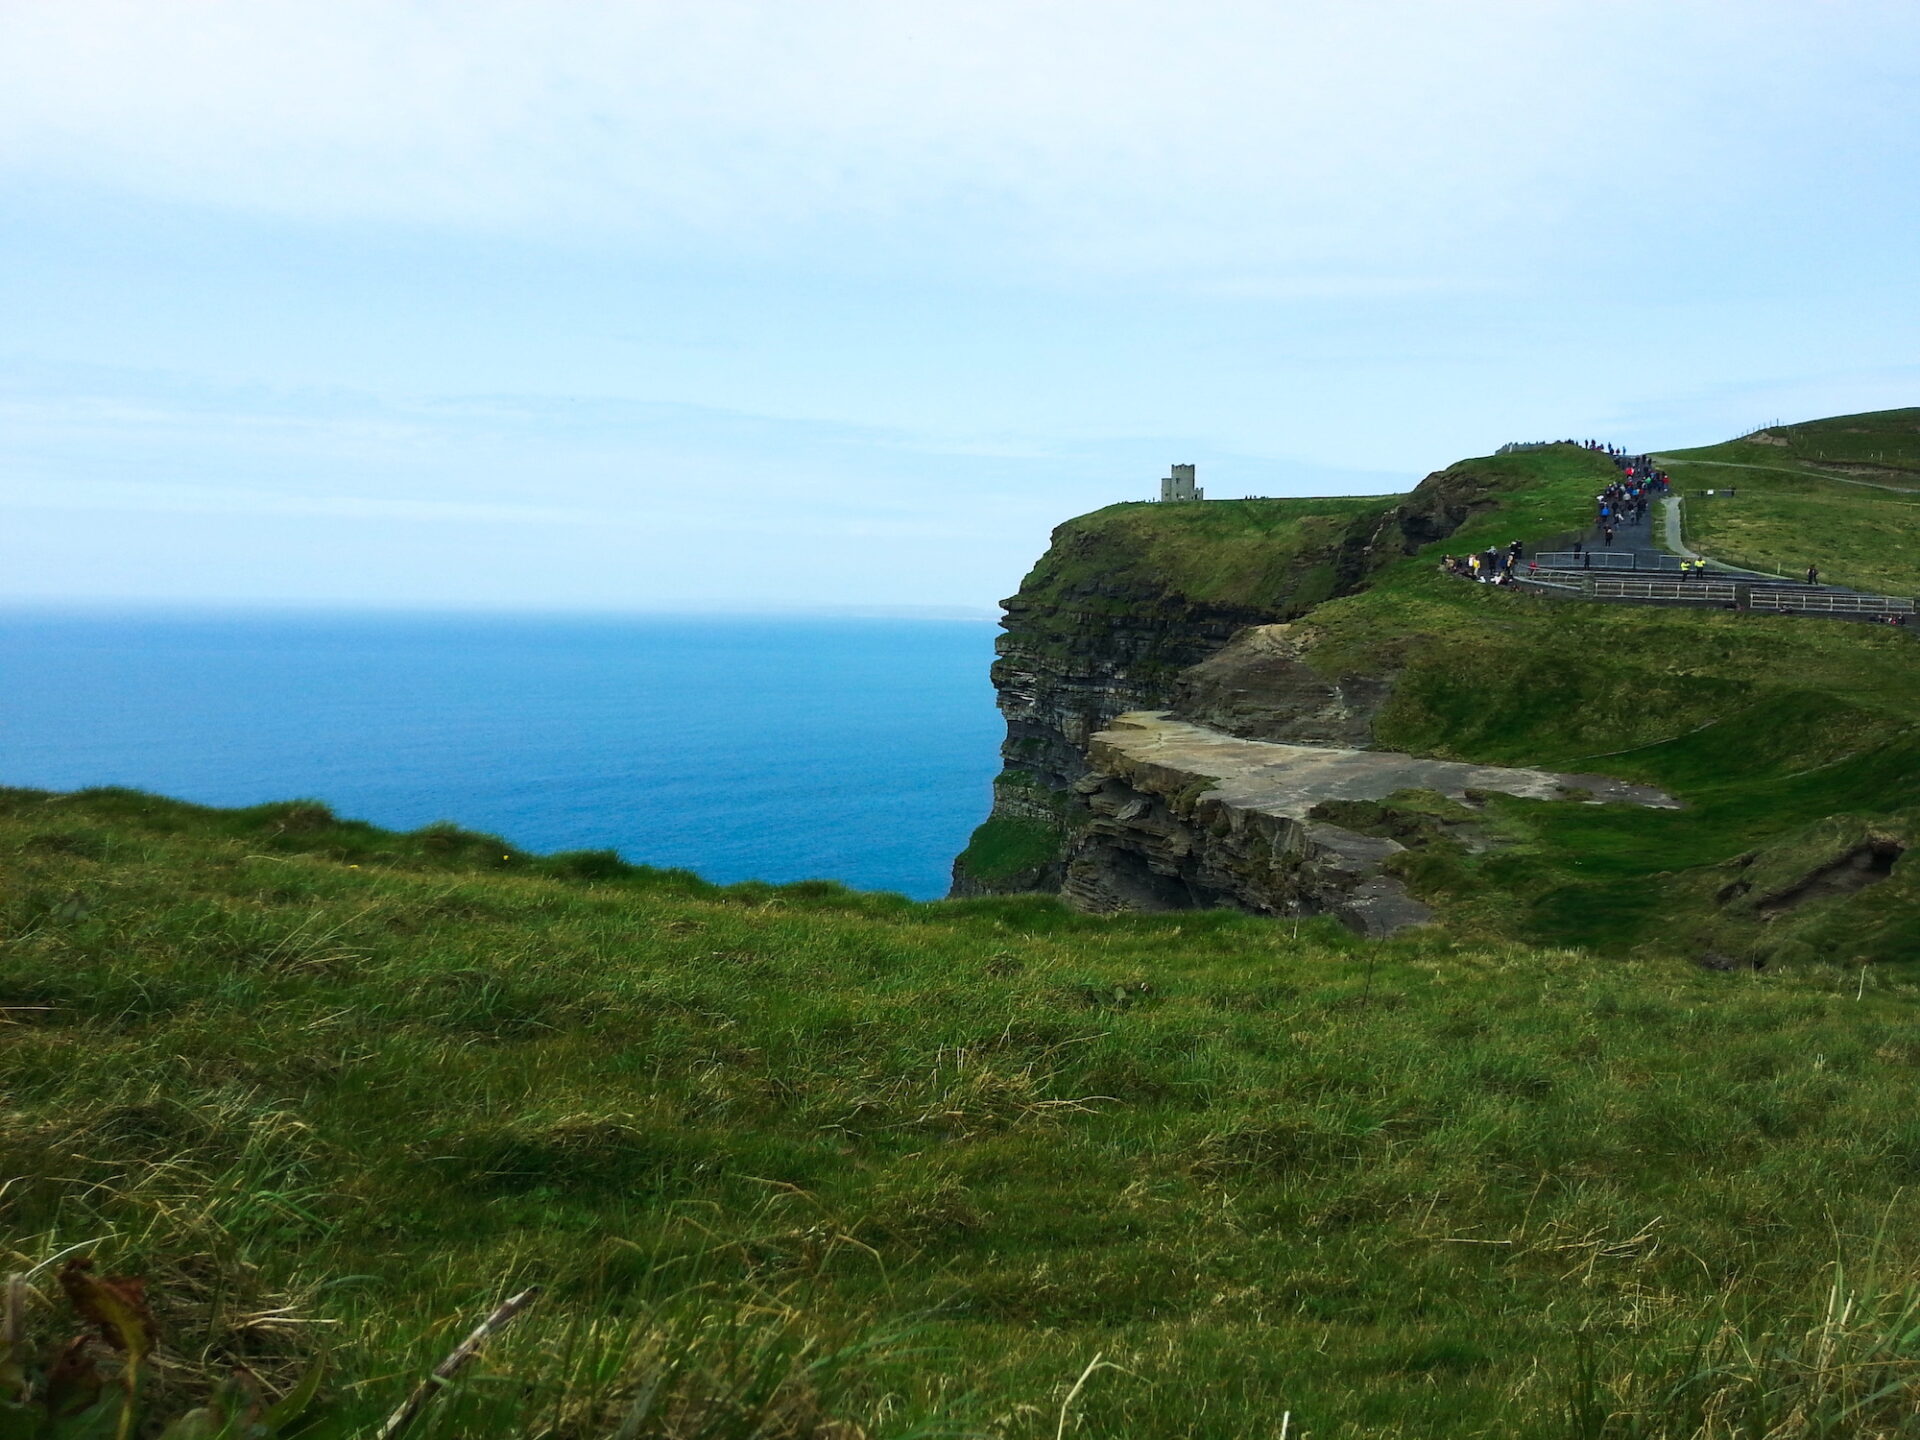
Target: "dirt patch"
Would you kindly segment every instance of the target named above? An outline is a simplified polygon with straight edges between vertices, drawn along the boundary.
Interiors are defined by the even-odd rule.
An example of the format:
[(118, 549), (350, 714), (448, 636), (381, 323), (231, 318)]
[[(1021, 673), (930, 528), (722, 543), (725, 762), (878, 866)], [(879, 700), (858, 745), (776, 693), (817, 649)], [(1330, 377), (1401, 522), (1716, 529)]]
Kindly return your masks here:
[(1904, 847), (1891, 839), (1876, 837), (1856, 847), (1838, 859), (1811, 872), (1795, 885), (1762, 899), (1754, 908), (1759, 915), (1770, 918), (1815, 901), (1851, 895), (1889, 878), (1896, 863), (1904, 852)]

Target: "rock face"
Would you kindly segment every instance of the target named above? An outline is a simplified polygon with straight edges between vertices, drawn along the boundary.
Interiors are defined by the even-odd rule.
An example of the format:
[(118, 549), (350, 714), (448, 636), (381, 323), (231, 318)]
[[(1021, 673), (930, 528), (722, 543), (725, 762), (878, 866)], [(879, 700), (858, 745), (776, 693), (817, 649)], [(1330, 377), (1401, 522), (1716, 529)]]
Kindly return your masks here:
[(1406, 847), (1392, 838), (1356, 832), (1320, 817), (1330, 802), (1379, 801), (1414, 790), (1465, 803), (1486, 791), (1539, 799), (1568, 799), (1674, 808), (1678, 803), (1662, 792), (1594, 776), (1428, 760), (1391, 752), (1275, 743), (1232, 736), (1160, 711), (1125, 714), (1090, 741), (1090, 771), (1073, 786), (1086, 811), (1066, 864), (1062, 895), (1078, 908), (1098, 913), (1228, 906), (1266, 914), (1331, 913), (1362, 934), (1381, 936), (1432, 917), (1383, 866)]
[(1305, 658), (1311, 639), (1295, 625), (1282, 623), (1245, 629), (1224, 647), (1180, 676), (1170, 690), (1170, 704), (1179, 714), (1218, 731), (1254, 740), (1359, 748), (1372, 742), (1374, 719), (1391, 693), (1391, 677), (1359, 675), (1327, 678), (1310, 667)]
[(1267, 617), (1259, 612), (1194, 605), (1174, 606), (1163, 596), (1139, 597), (1134, 618), (1120, 619), (1105, 614), (1046, 612), (1016, 596), (1006, 603), (1006, 633), (999, 640), (992, 675), (1008, 730), (1002, 758), (1048, 788), (1066, 788), (1087, 771), (1086, 751), (1093, 735), (1122, 713), (1162, 704), (1182, 671), (1223, 646), (1240, 630)]
[(1014, 597), (1006, 602), (1006, 633), (999, 638), (992, 676), (1008, 732), (1002, 747), (1003, 773), (995, 782), (991, 820), (1048, 828), (1063, 836), (1051, 862), (985, 878), (970, 872), (963, 858), (955, 863), (952, 894), (956, 898), (987, 894), (1058, 890), (1065, 879), (1064, 831), (1070, 817), (1062, 806), (1074, 783), (1088, 773), (1087, 751), (1093, 736), (1124, 712), (1161, 705), (1181, 671), (1222, 646), (1239, 630), (1268, 616), (1248, 609), (1188, 603), (1164, 594), (1116, 594), (1111, 591), (1084, 598), (1099, 602), (1081, 610)]

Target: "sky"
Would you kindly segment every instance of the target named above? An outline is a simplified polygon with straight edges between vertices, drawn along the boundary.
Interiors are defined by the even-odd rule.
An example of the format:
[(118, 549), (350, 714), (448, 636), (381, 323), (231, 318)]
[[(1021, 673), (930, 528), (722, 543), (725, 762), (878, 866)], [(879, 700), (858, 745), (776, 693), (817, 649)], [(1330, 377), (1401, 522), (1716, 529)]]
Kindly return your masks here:
[(1210, 496), (1388, 493), (1509, 440), (1597, 436), (1638, 449), (1714, 442), (1770, 422), (1920, 403), (1920, 5), (1859, 0), (1179, 0), (166, 0), (0, 0), (0, 601), (611, 610), (834, 608), (991, 613), (1068, 516), (1153, 493), (1170, 462), (1193, 461)]

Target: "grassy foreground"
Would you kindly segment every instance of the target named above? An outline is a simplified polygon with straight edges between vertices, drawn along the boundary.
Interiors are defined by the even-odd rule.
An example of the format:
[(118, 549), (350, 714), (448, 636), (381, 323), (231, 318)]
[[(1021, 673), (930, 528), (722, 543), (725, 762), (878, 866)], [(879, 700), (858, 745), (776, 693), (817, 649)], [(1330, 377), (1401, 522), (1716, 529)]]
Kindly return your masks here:
[(1920, 1042), (1907, 970), (1817, 965), (1721, 974), (1619, 953), (1425, 937), (1367, 947), (1315, 922), (1293, 929), (1222, 912), (1093, 921), (1031, 899), (916, 904), (824, 886), (721, 888), (591, 855), (538, 858), (447, 828), (396, 836), (299, 804), (220, 813), (115, 790), (67, 796), (0, 790), (1, 1227), (10, 1270), (43, 1264), (75, 1245), (152, 1283), (166, 1340), (154, 1383), (184, 1403), (236, 1359), (279, 1388), (323, 1350), (332, 1357), (315, 1433), (364, 1432), (502, 1295), (537, 1282), (547, 1295), (411, 1433), (676, 1436), (1278, 1436), (1451, 1436), (1914, 1435), (1919, 1370), (1905, 1288), (1920, 1262), (1906, 1197), (1920, 1176)]

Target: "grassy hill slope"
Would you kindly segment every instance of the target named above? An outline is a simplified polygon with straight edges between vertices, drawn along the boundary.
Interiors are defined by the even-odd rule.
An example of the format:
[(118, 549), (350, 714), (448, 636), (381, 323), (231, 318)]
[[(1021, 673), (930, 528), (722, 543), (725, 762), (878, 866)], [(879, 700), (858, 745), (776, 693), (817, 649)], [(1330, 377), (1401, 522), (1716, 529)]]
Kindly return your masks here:
[[(1459, 760), (1597, 772), (1665, 787), (1687, 804), (1675, 812), (1490, 799), (1465, 838), (1421, 821), (1421, 798), (1381, 822), (1415, 851), (1396, 861), (1412, 889), (1464, 933), (1690, 960), (1712, 954), (1739, 962), (1909, 963), (1920, 951), (1920, 870), (1897, 862), (1883, 878), (1875, 867), (1920, 835), (1920, 652), (1912, 633), (1803, 617), (1589, 604), (1467, 584), (1437, 573), (1438, 557), (1522, 540), (1542, 545), (1590, 523), (1593, 496), (1618, 474), (1608, 458), (1567, 444), (1450, 465), (1398, 503), (1321, 516), (1303, 501), (1272, 540), (1232, 503), (1112, 507), (1064, 525), (1011, 611), (1010, 649), (1038, 649), (1042, 663), (1010, 676), (1024, 687), (1058, 654), (1091, 676), (1111, 675), (1116, 636), (1143, 622), (1132, 591), (1151, 584), (1158, 609), (1176, 619), (1196, 594), (1231, 597), (1251, 620), (1291, 618), (1324, 675), (1390, 678), (1391, 697), (1373, 725), (1378, 746)], [(1837, 578), (1888, 584), (1918, 536), (1906, 528), (1910, 497), (1808, 474), (1779, 483), (1825, 506), (1823, 567)], [(989, 820), (964, 859), (1037, 876), (1065, 842), (1059, 828), (1015, 819)], [(1902, 454), (1911, 411), (1778, 430), (1819, 455), (1831, 436), (1832, 453)], [(1804, 533), (1789, 501), (1752, 500), (1744, 482), (1737, 502), (1688, 505), (1695, 526), (1744, 515), (1782, 547)], [(1305, 607), (1304, 572), (1338, 577), (1337, 596)], [(1878, 881), (1850, 895), (1832, 889), (1857, 860)], [(1085, 606), (1104, 584), (1114, 589), (1112, 613)], [(1777, 460), (1788, 448), (1749, 444)]]
[(1910, 597), (1920, 593), (1920, 408), (1842, 417), (1781, 427), (1726, 444), (1670, 453), (1662, 459), (1686, 495), (1689, 543), (1715, 558), (1761, 570), (1797, 576), (1813, 563), (1828, 580), (1873, 592)]
[(1039, 600), (1076, 598), (1107, 589), (1155, 588), (1174, 591), (1199, 604), (1255, 610), (1312, 605), (1332, 593), (1335, 578), (1326, 559), (1354, 518), (1378, 514), (1389, 501), (1384, 497), (1324, 497), (1297, 499), (1234, 500), (1172, 505), (1130, 501), (1107, 507), (1060, 526), (1046, 564), (1036, 572), (1032, 591)]
[[(631, 1435), (882, 1436), (937, 1422), (947, 1434), (1232, 1437), (1275, 1433), (1283, 1409), (1311, 1436), (1595, 1435), (1686, 1435), (1690, 1406), (1716, 1405), (1736, 1420), (1788, 1401), (1819, 1415), (1883, 1380), (1920, 1380), (1887, 1307), (1920, 1258), (1892, 1206), (1920, 1172), (1912, 985), (1887, 970), (1728, 974), (1435, 934), (1380, 946), (1221, 912), (1090, 921), (1035, 899), (920, 905), (823, 886), (718, 888), (590, 855), (539, 859), (448, 829), (394, 836), (302, 804), (220, 813), (116, 791), (63, 797), (0, 791), (0, 992), (4, 1235), (15, 1267), (79, 1245), (154, 1281), (171, 1346), (161, 1385), (184, 1395), (233, 1358), (274, 1379), (321, 1347), (335, 1354), (334, 1423), (373, 1419), (501, 1293), (542, 1282), (550, 1294), (420, 1433), (602, 1435), (642, 1401)], [(1835, 1255), (1868, 1256), (1879, 1266), (1839, 1325), (1818, 1320)], [(1903, 1435), (1899, 1394), (1863, 1414)], [(1672, 1391), (1688, 1373), (1724, 1361), (1726, 1374)]]
[(1876, 839), (1904, 847), (1920, 832), (1920, 649), (1910, 634), (1864, 625), (1795, 617), (1588, 604), (1460, 583), (1435, 571), (1437, 555), (1577, 527), (1591, 503), (1594, 458), (1567, 446), (1453, 466), (1453, 474), (1494, 476), (1486, 505), (1454, 535), (1386, 568), (1366, 591), (1318, 607), (1306, 622), (1316, 641), (1311, 662), (1328, 673), (1393, 674), (1395, 691), (1376, 727), (1380, 746), (1473, 761), (1591, 771), (1665, 787), (1688, 803), (1680, 812), (1594, 808), (1494, 799), (1487, 809), (1492, 833), (1504, 843), (1478, 855), (1442, 844), (1404, 861), (1417, 890), (1472, 928), (1534, 940), (1688, 956), (1722, 951), (1742, 960), (1834, 959), (1904, 964), (1920, 954), (1920, 873), (1897, 865), (1888, 881), (1836, 905), (1786, 906), (1761, 914), (1739, 885), (1755, 864), (1812, 873)]

